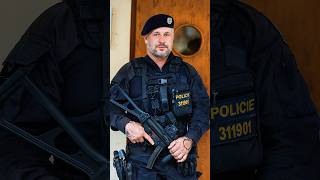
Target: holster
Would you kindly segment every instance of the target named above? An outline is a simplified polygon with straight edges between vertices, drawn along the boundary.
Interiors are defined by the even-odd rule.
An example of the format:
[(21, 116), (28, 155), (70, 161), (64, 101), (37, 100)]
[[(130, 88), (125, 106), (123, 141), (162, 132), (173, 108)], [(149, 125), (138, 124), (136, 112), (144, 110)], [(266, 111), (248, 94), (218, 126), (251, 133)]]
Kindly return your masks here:
[(128, 166), (125, 151), (122, 149), (118, 151), (114, 151), (113, 166), (115, 167), (119, 180), (126, 180), (128, 176), (127, 177), (128, 171)]

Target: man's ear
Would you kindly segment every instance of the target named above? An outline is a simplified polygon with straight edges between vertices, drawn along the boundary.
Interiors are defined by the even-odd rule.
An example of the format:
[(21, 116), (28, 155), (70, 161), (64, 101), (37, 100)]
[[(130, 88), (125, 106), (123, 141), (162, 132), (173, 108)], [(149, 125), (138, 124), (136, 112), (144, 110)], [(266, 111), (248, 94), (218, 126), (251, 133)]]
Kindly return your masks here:
[(143, 36), (143, 38), (146, 45), (148, 42), (147, 37), (148, 39), (148, 35), (147, 35)]

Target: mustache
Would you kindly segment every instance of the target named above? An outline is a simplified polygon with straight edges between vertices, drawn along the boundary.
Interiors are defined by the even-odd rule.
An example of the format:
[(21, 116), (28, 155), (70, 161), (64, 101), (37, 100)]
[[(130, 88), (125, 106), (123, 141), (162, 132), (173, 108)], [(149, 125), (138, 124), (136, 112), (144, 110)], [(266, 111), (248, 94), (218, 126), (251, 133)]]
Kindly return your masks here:
[(159, 43), (159, 44), (155, 46), (158, 47), (160, 46), (168, 48), (168, 46), (164, 43)]

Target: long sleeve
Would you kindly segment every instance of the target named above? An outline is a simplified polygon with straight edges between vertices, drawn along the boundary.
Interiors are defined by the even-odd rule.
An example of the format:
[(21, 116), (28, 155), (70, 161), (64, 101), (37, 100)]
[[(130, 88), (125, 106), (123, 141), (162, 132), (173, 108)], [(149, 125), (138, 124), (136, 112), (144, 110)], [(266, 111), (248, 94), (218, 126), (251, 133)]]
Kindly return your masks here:
[[(118, 72), (113, 79), (111, 83), (110, 94), (110, 99), (112, 99), (118, 101), (123, 101), (124, 99), (115, 86), (116, 84), (120, 86), (125, 92), (128, 92), (129, 86), (128, 80), (128, 76), (133, 70), (130, 64), (131, 63), (128, 63), (122, 67)], [(127, 118), (125, 114), (115, 106), (111, 104), (110, 107), (110, 123), (112, 130), (119, 130), (125, 133), (125, 128), (126, 124), (131, 120)]]
[[(319, 119), (317, 112), (309, 94), (308, 89), (303, 78), (298, 69), (295, 59), (288, 46), (277, 31), (273, 27), (263, 32), (258, 31), (257, 36), (262, 37), (272, 37), (267, 40), (261, 41), (258, 37), (256, 42), (265, 42), (254, 45), (255, 49), (253, 51), (252, 60), (252, 66), (254, 70), (256, 88), (258, 101), (262, 135), (262, 140), (264, 148), (264, 161), (262, 167), (262, 179), (277, 179), (285, 177), (289, 179), (312, 179), (312, 175), (317, 171), (319, 155)], [(267, 32), (269, 36), (263, 34)]]
[(194, 68), (191, 68), (191, 89), (192, 99), (193, 109), (191, 121), (186, 136), (190, 138), (196, 143), (200, 140), (201, 136), (208, 130), (209, 126), (209, 118), (210, 120), (209, 111), (209, 105), (210, 107), (209, 98), (207, 92), (203, 83), (199, 75)]

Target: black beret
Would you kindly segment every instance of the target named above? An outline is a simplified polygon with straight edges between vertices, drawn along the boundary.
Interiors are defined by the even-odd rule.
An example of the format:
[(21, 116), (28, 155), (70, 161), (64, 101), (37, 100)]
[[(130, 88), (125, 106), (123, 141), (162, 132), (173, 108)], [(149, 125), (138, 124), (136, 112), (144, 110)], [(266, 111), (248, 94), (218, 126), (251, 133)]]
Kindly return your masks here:
[(146, 22), (141, 32), (141, 35), (146, 35), (152, 31), (153, 30), (160, 27), (165, 27), (174, 28), (174, 21), (172, 17), (168, 15), (164, 14), (158, 14), (149, 18)]

